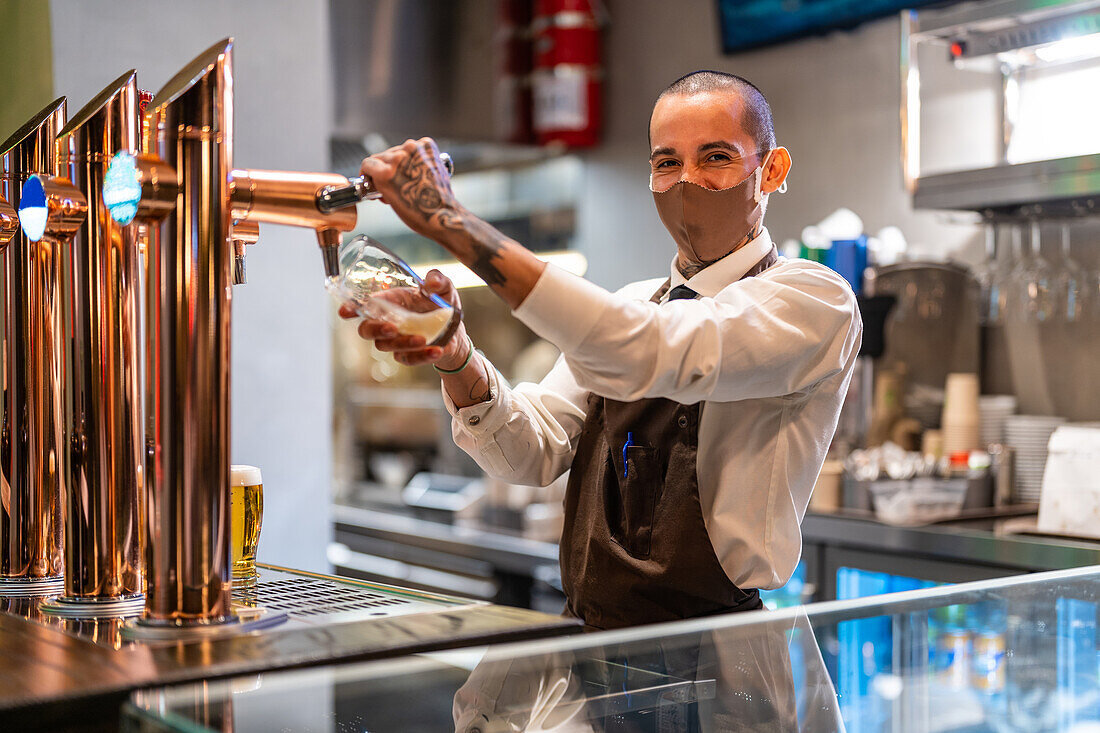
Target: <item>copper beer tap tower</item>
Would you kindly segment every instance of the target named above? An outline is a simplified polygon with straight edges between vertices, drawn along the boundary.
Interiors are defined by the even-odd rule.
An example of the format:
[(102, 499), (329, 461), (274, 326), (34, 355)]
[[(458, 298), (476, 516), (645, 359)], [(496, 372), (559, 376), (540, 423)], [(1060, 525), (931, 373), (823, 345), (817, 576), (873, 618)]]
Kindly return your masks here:
[(68, 247), (66, 238), (51, 236), (49, 220), (43, 240), (53, 239), (62, 251), (59, 296), (64, 305), (62, 322), (64, 395), (62, 415), (67, 447), (63, 484), (65, 581), (64, 596), (41, 606), (45, 613), (78, 617), (117, 617), (139, 613), (143, 606), (144, 492), (142, 470), (144, 449), (141, 382), (140, 254), (134, 228), (116, 224), (102, 200), (102, 185), (112, 153), (136, 147), (140, 128), (135, 71), (131, 70), (112, 82), (72, 118), (56, 139), (56, 177), (47, 179), (48, 184), (78, 192), (87, 202), (87, 216), (82, 217)]
[(232, 283), (244, 281), (243, 245), (255, 241), (259, 222), (315, 228), (328, 274), (335, 274), (340, 235), (355, 228), (357, 217), (353, 207), (322, 214), (315, 203), (322, 190), (349, 184), (345, 177), (332, 174), (232, 170), (233, 108), (232, 39), (225, 39), (201, 54), (156, 94), (148, 109), (148, 132), (140, 154), (123, 163), (133, 166), (133, 199), (109, 197), (137, 209), (133, 220), (149, 228), (146, 271), (146, 484), (149, 500), (146, 557), (147, 590), (144, 617), (132, 629), (139, 637), (147, 629), (211, 627), (236, 620), (230, 596), (229, 482), (230, 478), (230, 342)]
[(155, 95), (143, 118), (138, 114), (135, 72), (128, 71), (109, 85), (64, 127), (64, 99), (54, 102), (4, 144), (0, 220), (4, 281), (3, 513), (0, 517), (0, 595), (60, 595), (41, 604), (42, 612), (79, 619), (143, 615), (122, 630), (135, 638), (231, 632), (277, 622), (279, 614), (236, 614), (231, 599), (229, 486), (230, 474), (230, 365), (232, 285), (245, 282), (244, 247), (257, 241), (260, 222), (314, 228), (327, 276), (338, 274), (337, 254), (342, 235), (356, 227), (354, 202), (370, 194), (369, 183), (334, 174), (232, 169), (233, 101), (232, 39), (224, 39), (198, 56)]
[[(0, 596), (37, 595), (60, 592), (63, 579), (61, 493), (62, 432), (60, 414), (59, 313), (57, 309), (54, 253), (45, 245), (30, 240), (21, 230), (11, 235), (12, 213), (5, 209), (2, 238), (2, 348), (3, 388), (0, 440)], [(34, 174), (54, 171), (54, 141), (66, 118), (66, 99), (56, 98), (0, 146), (0, 197), (9, 207), (19, 208), (23, 184)]]

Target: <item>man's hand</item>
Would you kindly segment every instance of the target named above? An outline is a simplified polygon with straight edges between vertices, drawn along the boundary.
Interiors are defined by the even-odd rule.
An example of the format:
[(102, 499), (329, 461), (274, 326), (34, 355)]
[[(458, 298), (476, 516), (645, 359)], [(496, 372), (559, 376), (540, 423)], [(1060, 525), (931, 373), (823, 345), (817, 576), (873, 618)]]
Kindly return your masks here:
[(412, 230), (437, 242), (480, 277), (514, 310), (530, 291), (545, 267), (544, 263), (515, 241), (508, 238), (460, 205), (452, 193), (449, 176), (439, 157), (438, 149), (433, 139), (408, 140), (401, 145), (364, 159), (361, 165), (361, 173), (369, 178), (383, 199)]
[(440, 158), (437, 145), (430, 137), (418, 140), (407, 140), (401, 145), (364, 159), (360, 171), (370, 179), (375, 189), (381, 193), (383, 202), (389, 204), (407, 226), (414, 231), (446, 246), (445, 237), (454, 232), (461, 216), (461, 208), (453, 196), (448, 173)]
[[(466, 333), (464, 323), (460, 323), (449, 341), (439, 346), (428, 346), (424, 337), (417, 335), (402, 335), (392, 323), (375, 319), (364, 318), (358, 326), (358, 333), (363, 339), (372, 341), (380, 351), (391, 352), (398, 363), (408, 366), (435, 364), (441, 369), (454, 369), (462, 364), (471, 348)], [(454, 306), (460, 308), (458, 295), (451, 282), (437, 270), (431, 270), (425, 280), (425, 287), (428, 291), (439, 295)], [(361, 318), (353, 305), (345, 302), (339, 309), (339, 315), (345, 319)]]
[[(364, 339), (372, 341), (379, 350), (393, 353), (395, 361), (408, 366), (431, 364), (453, 373), (440, 373), (443, 384), (455, 405), (462, 408), (492, 399), (488, 371), (490, 367), (483, 359), (472, 353), (473, 345), (466, 332), (464, 323), (460, 323), (449, 341), (441, 346), (427, 346), (423, 337), (398, 334), (398, 329), (388, 322), (364, 318), (358, 327), (358, 334)], [(436, 270), (431, 270), (425, 279), (425, 289), (442, 297), (456, 307), (460, 307), (458, 295), (450, 280)], [(339, 313), (342, 318), (350, 319), (359, 317), (353, 305), (347, 303), (341, 306)]]

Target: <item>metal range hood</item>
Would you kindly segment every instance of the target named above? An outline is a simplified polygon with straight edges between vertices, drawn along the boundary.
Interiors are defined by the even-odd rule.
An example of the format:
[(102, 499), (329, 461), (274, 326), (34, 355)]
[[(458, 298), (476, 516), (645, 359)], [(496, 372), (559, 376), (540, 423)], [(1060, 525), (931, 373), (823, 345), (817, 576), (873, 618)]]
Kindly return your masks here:
[(1083, 122), (1100, 112), (1086, 106), (1100, 74), (1100, 0), (996, 0), (958, 4), (941, 8), (901, 13), (902, 165), (915, 208), (969, 210), (992, 214), (1066, 215), (1095, 213), (1100, 206), (1100, 146)]
[(362, 158), (388, 145), (423, 136), (435, 137), (453, 158), (457, 172), (525, 166), (554, 156), (556, 152), (539, 146), (500, 143), (495, 133), (499, 126), (494, 106), (495, 35), (498, 25), (496, 2), (456, 3), (449, 0), (426, 0), (414, 3), (397, 0), (331, 0), (330, 15), (334, 88), (334, 130), (331, 148), (333, 170), (348, 176), (357, 175)]
[(332, 0), (330, 14), (335, 96), (335, 128), (337, 137), (351, 140), (375, 133), (396, 141), (429, 134), (446, 139), (485, 139), (492, 129), (491, 85), (484, 84), (492, 69), (493, 3), (455, 3), (444, 0), (410, 3), (393, 0)]

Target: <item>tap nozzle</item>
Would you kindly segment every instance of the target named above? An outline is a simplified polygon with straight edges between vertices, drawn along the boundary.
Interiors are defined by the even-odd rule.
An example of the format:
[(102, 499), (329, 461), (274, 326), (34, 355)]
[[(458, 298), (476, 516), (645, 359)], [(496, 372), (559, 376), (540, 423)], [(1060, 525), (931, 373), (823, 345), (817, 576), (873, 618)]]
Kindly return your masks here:
[(246, 246), (257, 243), (259, 236), (259, 225), (254, 222), (235, 220), (232, 224), (230, 232), (230, 239), (234, 248), (234, 264), (233, 281), (235, 285), (242, 285), (247, 283), (246, 264)]
[(325, 275), (330, 278), (339, 276), (339, 249), (341, 242), (341, 232), (334, 229), (318, 229), (317, 234), (322, 256)]

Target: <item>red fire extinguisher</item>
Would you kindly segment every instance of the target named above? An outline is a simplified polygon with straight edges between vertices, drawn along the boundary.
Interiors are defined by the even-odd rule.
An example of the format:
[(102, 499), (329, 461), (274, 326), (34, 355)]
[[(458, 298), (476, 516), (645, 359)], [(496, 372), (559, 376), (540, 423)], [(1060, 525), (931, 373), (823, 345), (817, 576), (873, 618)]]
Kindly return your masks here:
[(534, 59), (532, 79), (534, 133), (539, 144), (562, 144), (572, 147), (590, 147), (598, 142), (602, 121), (601, 78), (599, 24), (594, 5), (599, 0), (536, 0), (532, 24)]

